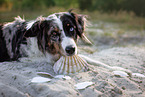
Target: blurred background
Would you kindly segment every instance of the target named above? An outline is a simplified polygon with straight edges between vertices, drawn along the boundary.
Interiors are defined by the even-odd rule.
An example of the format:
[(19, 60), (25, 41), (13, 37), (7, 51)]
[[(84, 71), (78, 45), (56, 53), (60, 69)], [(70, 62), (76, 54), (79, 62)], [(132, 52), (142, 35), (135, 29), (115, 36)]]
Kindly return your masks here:
[[(145, 15), (145, 8), (144, 3), (145, 5), (145, 0), (65, 0), (67, 1), (61, 0), (0, 0), (0, 10), (1, 14), (5, 14), (6, 15), (5, 13), (9, 14), (13, 16), (14, 15), (25, 15), (26, 13), (26, 19), (28, 14), (28, 18), (31, 18), (31, 14), (33, 16), (34, 13), (34, 16), (38, 14), (47, 15), (51, 13), (63, 11), (66, 11), (72, 8), (81, 11), (87, 11), (91, 13), (92, 13), (95, 11), (97, 11), (101, 13), (108, 13), (108, 14), (112, 13), (116, 14), (122, 12), (130, 13), (130, 15), (134, 15), (144, 17)], [(1, 20), (3, 23), (3, 18), (6, 18), (1, 16)]]
[(0, 0), (0, 23), (2, 23), (9, 22), (14, 20), (14, 17), (18, 16), (18, 15), (25, 18), (26, 20), (30, 20), (35, 19), (39, 16), (47, 16), (50, 14), (58, 12), (67, 11), (70, 9), (74, 9), (74, 12), (87, 15), (88, 17), (87, 19), (90, 21), (91, 25), (89, 25), (88, 29), (86, 29), (88, 36), (95, 45), (96, 46), (101, 48), (119, 46), (144, 46), (145, 40), (145, 0)]

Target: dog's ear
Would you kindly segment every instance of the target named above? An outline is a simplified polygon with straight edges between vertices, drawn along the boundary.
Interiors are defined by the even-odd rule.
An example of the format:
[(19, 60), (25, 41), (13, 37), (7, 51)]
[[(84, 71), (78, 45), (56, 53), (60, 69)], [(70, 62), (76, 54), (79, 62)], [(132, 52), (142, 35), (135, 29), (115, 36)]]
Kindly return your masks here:
[(73, 11), (71, 10), (68, 12), (74, 17), (76, 25), (77, 31), (78, 36), (88, 43), (91, 44), (92, 44), (86, 36), (85, 36), (84, 32), (86, 25), (86, 20), (87, 22), (86, 17), (86, 15), (82, 15), (76, 14), (70, 11)]
[(32, 23), (34, 24), (28, 25), (27, 24), (26, 31), (24, 34), (25, 37), (33, 37), (37, 36), (37, 34), (40, 29), (40, 22), (37, 21), (37, 22)]
[(30, 27), (24, 34), (24, 35), (26, 38), (31, 37), (37, 37), (37, 40), (39, 41), (37, 41), (39, 49), (44, 53), (45, 51), (46, 39), (46, 35), (50, 28), (49, 25), (50, 25), (50, 21), (45, 20), (43, 21), (38, 21), (36, 22), (32, 25)]
[(37, 36), (38, 32), (40, 32), (40, 29), (41, 31), (44, 27), (46, 23), (46, 22), (42, 16), (38, 17), (35, 21), (31, 21), (27, 23), (26, 28), (26, 32), (24, 34), (25, 37), (33, 37)]
[(41, 51), (45, 54), (45, 51), (46, 47), (45, 49), (46, 45), (47, 41), (46, 43), (47, 40), (46, 35), (47, 37), (47, 32), (48, 32), (50, 28), (49, 25), (50, 22), (48, 21), (44, 21), (40, 24), (42, 25), (39, 25), (39, 32), (37, 33), (37, 37), (38, 41), (36, 42), (38, 42), (38, 46)]
[(85, 20), (84, 22), (84, 16), (83, 15), (79, 15), (74, 13), (70, 11), (69, 12), (72, 16), (74, 18), (74, 22), (75, 22), (78, 36), (82, 38), (82, 35), (84, 31), (85, 25), (84, 24)]

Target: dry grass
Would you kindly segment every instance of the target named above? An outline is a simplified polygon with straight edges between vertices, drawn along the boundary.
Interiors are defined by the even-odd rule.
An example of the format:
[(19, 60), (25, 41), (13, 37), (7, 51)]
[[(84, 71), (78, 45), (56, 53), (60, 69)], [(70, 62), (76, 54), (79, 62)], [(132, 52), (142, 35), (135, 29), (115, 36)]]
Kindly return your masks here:
[(0, 12), (0, 23), (13, 21), (14, 19), (14, 17), (19, 16), (23, 17), (27, 20), (30, 20), (38, 18), (37, 17), (42, 15), (43, 16), (48, 16), (50, 14), (58, 12), (67, 11), (63, 8), (54, 7), (52, 8), (41, 10), (37, 10), (33, 11), (29, 10), (25, 11), (27, 10), (21, 11), (16, 11), (14, 10), (10, 11), (6, 11)]
[(132, 12), (128, 13), (124, 11), (120, 11), (116, 13), (117, 12), (107, 13), (101, 13), (97, 11), (93, 12), (83, 12), (84, 14), (88, 14), (91, 21), (96, 22), (96, 21), (100, 21), (107, 22), (116, 23), (120, 24), (120, 26), (125, 28), (128, 29), (133, 29), (144, 30), (145, 28), (145, 18), (143, 17), (138, 17)]
[[(145, 28), (145, 18), (141, 17), (137, 17), (133, 12), (128, 13), (124, 11), (120, 11), (116, 13), (117, 12), (107, 13), (102, 13), (97, 11), (91, 12), (85, 11), (81, 11), (77, 9), (78, 10), (74, 10), (75, 12), (83, 14), (88, 15), (90, 21), (96, 22), (99, 21), (107, 22), (118, 23), (121, 25), (119, 26), (125, 27), (129, 29), (136, 29), (136, 28), (140, 30), (144, 30)], [(47, 15), (58, 12), (67, 11), (70, 9), (66, 9), (59, 7), (53, 7), (51, 8), (50, 8), (42, 10), (30, 11), (32, 10), (22, 11), (14, 11), (0, 12), (0, 23), (5, 22), (13, 21), (14, 17), (18, 16), (18, 15), (22, 17), (24, 16), (26, 20), (29, 20), (34, 19), (41, 15), (45, 16), (49, 16)]]

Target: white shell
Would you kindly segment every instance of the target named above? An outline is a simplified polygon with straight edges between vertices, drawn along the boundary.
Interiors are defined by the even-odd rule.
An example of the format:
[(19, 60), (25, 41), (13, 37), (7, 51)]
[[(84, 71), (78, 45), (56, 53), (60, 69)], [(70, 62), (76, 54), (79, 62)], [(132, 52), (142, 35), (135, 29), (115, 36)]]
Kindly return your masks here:
[(133, 76), (140, 77), (145, 77), (145, 75), (138, 73), (132, 73)]
[(89, 86), (94, 84), (92, 83), (94, 82), (81, 82), (83, 83), (79, 83), (73, 86), (77, 87), (75, 88), (78, 89), (84, 89)]
[(45, 72), (37, 72), (37, 74), (44, 77), (45, 76), (50, 77), (48, 78), (53, 78), (54, 76), (49, 73)]
[(73, 55), (75, 56), (64, 56), (66, 57), (62, 56), (54, 65), (53, 68), (55, 73), (58, 74), (70, 74), (74, 73), (79, 72), (87, 71), (88, 67), (87, 68), (88, 65), (86, 61), (81, 58), (77, 55)]
[(62, 75), (57, 75), (53, 78), (62, 78), (66, 80), (72, 79), (71, 78), (70, 76)]
[(126, 72), (120, 71), (113, 71), (114, 75), (121, 76), (122, 77), (129, 76)]
[(42, 83), (51, 81), (51, 79), (43, 77), (35, 77), (30, 81), (33, 83)]

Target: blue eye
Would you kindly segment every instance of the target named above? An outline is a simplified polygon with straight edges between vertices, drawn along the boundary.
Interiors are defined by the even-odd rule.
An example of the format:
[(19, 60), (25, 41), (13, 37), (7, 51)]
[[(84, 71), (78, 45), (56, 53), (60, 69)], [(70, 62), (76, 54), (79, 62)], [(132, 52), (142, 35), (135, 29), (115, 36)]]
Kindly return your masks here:
[(74, 29), (72, 26), (70, 29), (71, 32), (75, 30)]

